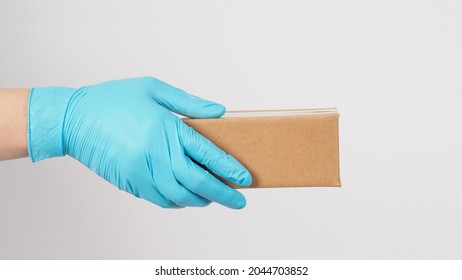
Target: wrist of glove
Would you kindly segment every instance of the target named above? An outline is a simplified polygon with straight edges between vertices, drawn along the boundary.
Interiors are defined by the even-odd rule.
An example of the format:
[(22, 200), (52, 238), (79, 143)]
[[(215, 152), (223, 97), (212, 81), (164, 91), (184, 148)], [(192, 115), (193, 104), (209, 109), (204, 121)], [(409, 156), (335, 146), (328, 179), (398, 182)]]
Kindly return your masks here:
[(242, 208), (247, 204), (243, 195), (225, 184), (199, 165), (203, 165), (215, 174), (240, 186), (247, 186), (251, 184), (251, 174), (239, 162), (188, 126), (172, 112), (194, 118), (211, 118), (220, 117), (225, 111), (225, 106), (194, 96), (154, 78), (145, 77), (105, 82), (100, 84), (78, 88), (53, 87), (31, 88), (29, 100), (28, 146), (30, 159), (34, 162), (48, 158), (69, 155), (79, 161), (100, 176), (120, 189), (165, 208), (181, 208), (187, 206), (206, 206), (213, 201), (234, 209)]

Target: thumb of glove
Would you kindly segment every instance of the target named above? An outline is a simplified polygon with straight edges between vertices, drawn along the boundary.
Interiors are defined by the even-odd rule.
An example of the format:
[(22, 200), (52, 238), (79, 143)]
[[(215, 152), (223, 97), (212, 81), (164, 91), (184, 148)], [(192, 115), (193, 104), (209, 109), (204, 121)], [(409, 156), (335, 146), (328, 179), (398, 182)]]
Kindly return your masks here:
[(190, 94), (178, 88), (172, 86), (166, 83), (156, 79), (153, 84), (154, 84), (153, 92), (155, 100), (161, 105), (173, 112), (192, 118), (214, 118), (221, 117), (226, 111), (226, 107), (218, 103), (201, 98)]

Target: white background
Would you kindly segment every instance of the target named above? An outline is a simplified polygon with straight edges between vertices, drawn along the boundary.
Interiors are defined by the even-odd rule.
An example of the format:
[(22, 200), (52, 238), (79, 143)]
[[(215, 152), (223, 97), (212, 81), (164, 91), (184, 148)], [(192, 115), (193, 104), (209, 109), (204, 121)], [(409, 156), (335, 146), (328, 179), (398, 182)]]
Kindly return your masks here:
[(224, 104), (230, 109), (255, 109), (337, 107), (340, 113), (340, 150), (342, 188), (317, 188), (254, 190), (243, 190), (249, 205), (239, 212), (214, 205), (199, 209), (165, 210), (129, 195), (108, 184), (71, 158), (56, 158), (33, 164), (28, 159), (0, 162), (0, 258), (152, 258), (156, 259), (205, 258), (380, 259), (462, 258), (462, 185), (461, 181), (462, 135), (462, 1), (452, 1), (215, 1), (113, 1), (25, 1), (1, 0), (0, 5), (0, 87), (22, 87), (58, 85), (76, 87), (113, 79), (151, 75), (198, 95)]

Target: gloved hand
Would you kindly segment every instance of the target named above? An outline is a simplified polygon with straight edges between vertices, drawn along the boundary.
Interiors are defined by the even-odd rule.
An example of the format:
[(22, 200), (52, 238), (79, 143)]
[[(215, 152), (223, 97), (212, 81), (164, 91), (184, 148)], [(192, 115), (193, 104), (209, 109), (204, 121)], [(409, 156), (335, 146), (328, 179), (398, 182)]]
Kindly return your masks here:
[(205, 206), (214, 201), (231, 208), (239, 209), (247, 205), (244, 196), (219, 180), (196, 163), (202, 164), (219, 176), (241, 186), (251, 185), (251, 175), (239, 162), (196, 132), (170, 111), (193, 118), (213, 118), (222, 116), (226, 108), (219, 104), (199, 98), (151, 77), (124, 79), (79, 88), (49, 87), (31, 89), (29, 100), (28, 146), (30, 158), (33, 162), (52, 157), (69, 155), (82, 163), (103, 178), (123, 190), (165, 208), (180, 208), (186, 206)]

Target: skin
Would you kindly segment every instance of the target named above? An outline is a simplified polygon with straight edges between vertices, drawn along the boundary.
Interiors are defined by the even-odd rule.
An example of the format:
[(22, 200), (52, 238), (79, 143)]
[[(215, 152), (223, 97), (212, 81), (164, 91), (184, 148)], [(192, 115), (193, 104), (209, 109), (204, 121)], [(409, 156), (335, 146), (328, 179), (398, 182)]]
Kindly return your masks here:
[(28, 103), (29, 89), (0, 89), (0, 160), (7, 160), (20, 158), (28, 156), (27, 143), (27, 115)]

